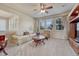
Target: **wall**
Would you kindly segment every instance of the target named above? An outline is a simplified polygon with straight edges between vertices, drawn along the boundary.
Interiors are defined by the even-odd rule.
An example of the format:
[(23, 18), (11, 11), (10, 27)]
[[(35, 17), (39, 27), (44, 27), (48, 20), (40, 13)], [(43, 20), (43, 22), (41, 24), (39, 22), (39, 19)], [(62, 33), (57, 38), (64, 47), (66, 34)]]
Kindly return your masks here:
[[(21, 33), (22, 35), (24, 31), (28, 31), (33, 32), (34, 30), (34, 19), (30, 16), (26, 14), (24, 14), (16, 10), (15, 10), (3, 5), (0, 5), (0, 9), (1, 9), (8, 12), (15, 14), (13, 15), (18, 15), (19, 16), (19, 20), (18, 23), (19, 21), (18, 26), (18, 32), (17, 33), (21, 35)], [(10, 18), (9, 19), (10, 21)]]
[(67, 21), (67, 17), (65, 16), (60, 16), (62, 17), (62, 21), (64, 26), (64, 30), (56, 30), (56, 24), (55, 26), (56, 22), (56, 18), (54, 21), (55, 24), (53, 25), (55, 25), (52, 31), (52, 38), (61, 39), (67, 39), (68, 37), (68, 33), (67, 32), (68, 28), (67, 27), (68, 25), (66, 19)]
[(21, 33), (25, 31), (33, 32), (34, 30), (34, 19), (28, 16), (23, 15), (23, 17), (22, 15), (20, 21), (19, 25), (21, 30), (20, 31)]
[[(43, 19), (45, 20), (45, 18), (47, 19), (48, 18), (48, 19), (51, 18), (53, 22), (53, 28), (51, 32), (51, 38), (60, 39), (68, 39), (68, 25), (69, 27), (68, 23), (67, 18), (68, 13), (66, 14), (64, 13), (63, 15), (61, 14), (49, 17), (45, 17), (42, 18)], [(64, 26), (64, 30), (56, 30), (56, 18), (59, 18), (57, 17), (62, 17), (62, 21)], [(41, 18), (35, 18), (37, 19), (36, 20), (42, 19)], [(39, 25), (38, 24), (38, 26), (39, 26)], [(37, 26), (36, 25), (36, 27), (37, 27)]]

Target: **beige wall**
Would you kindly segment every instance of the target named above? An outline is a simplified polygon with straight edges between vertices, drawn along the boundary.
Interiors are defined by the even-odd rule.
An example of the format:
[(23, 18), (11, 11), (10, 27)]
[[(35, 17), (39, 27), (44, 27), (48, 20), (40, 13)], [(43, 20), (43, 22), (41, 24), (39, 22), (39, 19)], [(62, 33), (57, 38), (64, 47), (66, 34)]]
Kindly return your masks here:
[(51, 33), (52, 35), (51, 34), (52, 38), (63, 39), (67, 39), (68, 37), (68, 33), (67, 32), (68, 30), (67, 25), (68, 27), (67, 20), (67, 16), (60, 16), (62, 17), (62, 21), (64, 26), (64, 30), (56, 30), (56, 18), (54, 21), (54, 25), (55, 25)]
[(34, 19), (33, 18), (29, 16), (24, 15), (20, 17), (19, 26), (20, 31), (21, 33), (25, 31), (33, 32), (34, 30)]

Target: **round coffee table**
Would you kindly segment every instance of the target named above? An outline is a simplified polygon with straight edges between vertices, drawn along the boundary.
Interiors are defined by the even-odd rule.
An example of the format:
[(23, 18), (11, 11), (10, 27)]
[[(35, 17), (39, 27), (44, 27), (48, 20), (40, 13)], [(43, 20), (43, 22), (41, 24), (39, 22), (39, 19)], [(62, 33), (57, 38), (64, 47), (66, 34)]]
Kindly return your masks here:
[(45, 36), (41, 35), (36, 36), (38, 35), (35, 36), (32, 38), (34, 43), (35, 43), (35, 46), (37, 46), (43, 43), (44, 44), (46, 43), (44, 42)]

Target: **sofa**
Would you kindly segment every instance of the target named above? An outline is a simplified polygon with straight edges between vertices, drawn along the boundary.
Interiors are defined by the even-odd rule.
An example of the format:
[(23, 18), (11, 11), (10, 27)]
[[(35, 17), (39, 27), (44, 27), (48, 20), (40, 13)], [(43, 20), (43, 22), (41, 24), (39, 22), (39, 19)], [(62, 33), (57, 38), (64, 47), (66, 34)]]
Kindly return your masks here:
[(16, 41), (17, 45), (19, 45), (25, 43), (32, 40), (33, 39), (31, 38), (37, 34), (32, 33), (34, 34), (22, 35), (24, 36), (13, 35), (13, 37), (17, 39), (17, 43)]

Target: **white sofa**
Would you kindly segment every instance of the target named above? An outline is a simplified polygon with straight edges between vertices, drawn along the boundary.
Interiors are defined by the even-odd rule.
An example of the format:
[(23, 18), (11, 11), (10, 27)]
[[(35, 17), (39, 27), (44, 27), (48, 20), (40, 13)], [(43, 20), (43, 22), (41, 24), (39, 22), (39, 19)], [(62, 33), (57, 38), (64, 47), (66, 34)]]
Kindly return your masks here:
[(27, 42), (33, 39), (31, 38), (37, 34), (28, 34), (30, 35), (19, 36), (15, 36), (13, 37), (17, 38), (17, 44), (19, 45)]

